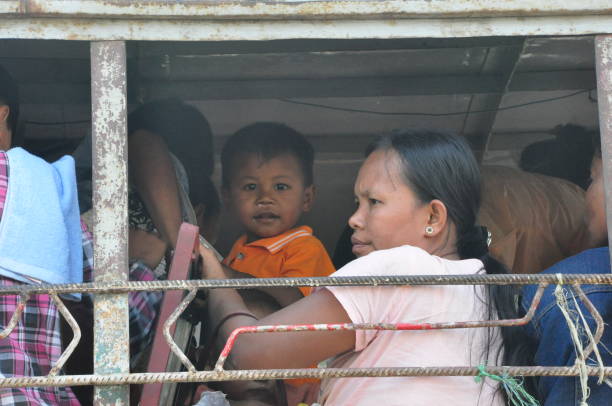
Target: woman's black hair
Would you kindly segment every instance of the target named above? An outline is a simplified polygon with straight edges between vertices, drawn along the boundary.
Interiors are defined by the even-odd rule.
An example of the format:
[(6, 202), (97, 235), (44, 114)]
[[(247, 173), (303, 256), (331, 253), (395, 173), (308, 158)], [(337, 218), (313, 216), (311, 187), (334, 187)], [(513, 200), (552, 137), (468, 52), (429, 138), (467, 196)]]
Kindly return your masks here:
[(19, 116), (19, 90), (16, 82), (8, 71), (4, 67), (0, 66), (0, 104), (9, 106), (9, 115), (7, 119), (7, 124), (11, 131), (13, 139), (13, 145), (16, 145), (15, 140), (17, 136), (17, 128)]
[(189, 193), (193, 206), (199, 203), (210, 204), (202, 194), (202, 188), (208, 187), (209, 179), (213, 173), (214, 167), (213, 135), (208, 121), (198, 109), (177, 99), (164, 99), (145, 103), (128, 115), (128, 135), (138, 130), (146, 130), (161, 136), (171, 152), (175, 155), (185, 168), (189, 181)]
[[(482, 261), (487, 274), (505, 274), (509, 272), (504, 265), (489, 255), (487, 242), (488, 236), (486, 228), (475, 225), (481, 201), (481, 179), (479, 167), (473, 153), (463, 138), (449, 133), (427, 130), (401, 130), (381, 137), (367, 149), (366, 156), (377, 150), (393, 150), (401, 160), (404, 181), (422, 202), (428, 202), (435, 199), (442, 201), (446, 207), (450, 221), (455, 227), (457, 238), (457, 253), (461, 259), (477, 258)], [(487, 285), (488, 319), (511, 319), (518, 318), (518, 290), (516, 286), (504, 285)], [(502, 327), (501, 334), (504, 346), (502, 360), (504, 365), (521, 366), (532, 364), (532, 352), (530, 343), (521, 327)], [(491, 330), (489, 336), (489, 344), (493, 338)], [(493, 354), (495, 360), (499, 354)]]

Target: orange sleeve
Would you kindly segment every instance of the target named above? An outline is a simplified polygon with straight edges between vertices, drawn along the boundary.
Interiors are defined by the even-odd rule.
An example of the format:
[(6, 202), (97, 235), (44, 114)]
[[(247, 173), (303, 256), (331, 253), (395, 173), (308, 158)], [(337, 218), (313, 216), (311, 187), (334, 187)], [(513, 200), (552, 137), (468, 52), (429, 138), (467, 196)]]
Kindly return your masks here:
[[(285, 261), (280, 273), (280, 277), (317, 277), (328, 276), (335, 271), (333, 264), (326, 250), (320, 241), (316, 237), (310, 236), (297, 239), (288, 245), (286, 249)], [(310, 294), (312, 288), (308, 287), (299, 287), (300, 291), (306, 296)]]

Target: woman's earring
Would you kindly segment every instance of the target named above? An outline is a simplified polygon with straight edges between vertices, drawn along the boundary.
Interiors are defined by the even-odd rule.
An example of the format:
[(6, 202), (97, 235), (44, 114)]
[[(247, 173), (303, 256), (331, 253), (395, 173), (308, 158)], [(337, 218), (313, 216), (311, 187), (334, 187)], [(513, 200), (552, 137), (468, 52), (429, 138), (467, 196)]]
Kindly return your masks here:
[(426, 234), (430, 234), (429, 235), (433, 234), (434, 230), (432, 226), (427, 226), (425, 229)]

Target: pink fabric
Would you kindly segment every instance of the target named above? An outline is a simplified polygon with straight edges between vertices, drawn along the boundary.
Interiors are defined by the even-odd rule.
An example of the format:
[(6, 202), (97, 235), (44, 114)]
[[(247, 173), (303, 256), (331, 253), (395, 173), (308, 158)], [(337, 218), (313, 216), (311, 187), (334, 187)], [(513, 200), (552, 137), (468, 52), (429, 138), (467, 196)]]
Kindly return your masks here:
[[(487, 329), (453, 329), (449, 330), (410, 331), (357, 331), (355, 350), (332, 359), (330, 367), (348, 368), (371, 367), (446, 366), (495, 365), (494, 357), (484, 355)], [(353, 323), (382, 322), (389, 323), (410, 322), (414, 323), (480, 320), (486, 318), (482, 288), (471, 286), (405, 286), (401, 287), (328, 287), (346, 311)], [(340, 378), (323, 380), (320, 401), (327, 406), (336, 405), (412, 405), (470, 405), (504, 405), (501, 394), (495, 395), (496, 385), (487, 380), (484, 384), (477, 384), (473, 377), (400, 377), (396, 378)], [(430, 274), (428, 275), (475, 274), (481, 271), (483, 264), (478, 260), (451, 261), (430, 255), (421, 249), (409, 246), (405, 246), (376, 252), (348, 264), (331, 276)], [(499, 332), (495, 331), (491, 351), (494, 355), (500, 344)]]

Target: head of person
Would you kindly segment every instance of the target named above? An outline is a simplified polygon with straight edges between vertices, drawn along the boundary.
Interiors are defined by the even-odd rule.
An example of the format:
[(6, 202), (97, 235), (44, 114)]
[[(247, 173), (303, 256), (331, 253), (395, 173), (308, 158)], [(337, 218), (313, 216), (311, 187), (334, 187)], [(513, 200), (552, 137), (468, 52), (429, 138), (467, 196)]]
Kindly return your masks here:
[(19, 115), (19, 93), (17, 84), (9, 73), (0, 65), (0, 150), (8, 150), (13, 145), (17, 132), (17, 127)]
[(434, 255), (458, 258), (479, 258), (487, 253), (487, 236), (485, 231), (475, 225), (476, 218), (480, 203), (480, 172), (473, 154), (463, 138), (451, 134), (426, 130), (403, 130), (382, 136), (366, 150), (367, 158), (360, 169), (355, 185), (355, 194), (358, 208), (348, 221), (353, 231), (352, 241), (354, 255), (363, 256), (373, 251), (408, 245), (419, 247)]
[(198, 188), (213, 174), (214, 164), (213, 138), (210, 126), (203, 114), (196, 108), (177, 99), (168, 99), (145, 103), (133, 111), (128, 117), (128, 133), (131, 134), (138, 130), (145, 130), (158, 135), (163, 138), (170, 152), (174, 154), (185, 168), (189, 181), (190, 197), (192, 201), (197, 200)]
[(586, 220), (590, 242), (589, 245), (593, 247), (604, 246), (608, 244), (608, 233), (606, 217), (602, 154), (600, 140), (598, 134), (593, 137), (594, 154), (591, 162), (590, 177), (590, 182), (585, 195), (587, 209), (586, 212)]
[(246, 230), (248, 241), (280, 235), (294, 227), (303, 213), (310, 210), (314, 199), (315, 190), (313, 182), (314, 149), (305, 137), (287, 125), (270, 122), (261, 122), (244, 127), (231, 136), (224, 146), (221, 155), (223, 196), (227, 206), (231, 209)]
[(536, 142), (527, 146), (521, 153), (519, 165), (522, 170), (565, 179), (585, 189), (588, 185), (589, 173), (589, 165), (594, 152), (591, 140), (594, 132), (582, 126), (570, 124), (556, 126), (551, 132), (555, 137), (554, 139)]

